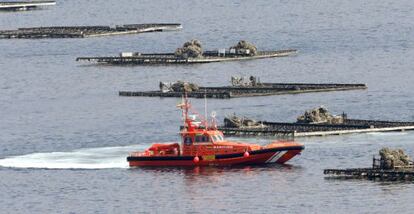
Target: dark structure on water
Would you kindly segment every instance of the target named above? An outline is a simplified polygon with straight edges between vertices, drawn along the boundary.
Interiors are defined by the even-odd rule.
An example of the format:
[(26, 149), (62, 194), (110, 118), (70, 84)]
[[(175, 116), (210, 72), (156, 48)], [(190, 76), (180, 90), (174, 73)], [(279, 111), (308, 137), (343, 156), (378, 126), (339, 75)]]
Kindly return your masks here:
[(21, 11), (33, 9), (40, 7), (56, 5), (56, 2), (54, 1), (1, 1), (0, 4), (0, 12), (1, 10), (6, 11)]
[(139, 24), (119, 25), (114, 27), (106, 26), (65, 26), (43, 27), (24, 28), (20, 28), (16, 30), (6, 30), (0, 31), (0, 39), (30, 39), (53, 38), (81, 38), (101, 36), (119, 35), (128, 34), (134, 34), (150, 32), (170, 31), (174, 30), (178, 30), (182, 28), (181, 24), (169, 23), (151, 23), (149, 24)]
[(392, 150), (388, 148), (384, 148), (379, 151), (380, 158), (373, 157), (373, 163), (371, 168), (360, 168), (338, 169), (325, 169), (324, 174), (330, 176), (327, 178), (344, 179), (364, 179), (382, 181), (414, 181), (414, 165), (412, 160), (401, 150)]
[(184, 91), (186, 91), (188, 97), (201, 98), (207, 97), (208, 98), (218, 98), (222, 99), (231, 98), (255, 96), (281, 95), (286, 94), (293, 94), (304, 93), (333, 91), (350, 90), (365, 89), (367, 88), (365, 84), (322, 84), (300, 83), (261, 83), (257, 78), (252, 76), (248, 82), (240, 81), (243, 78), (238, 78), (232, 77), (232, 86), (212, 87), (204, 87), (191, 83), (179, 81), (174, 83), (160, 83), (160, 90), (154, 91), (120, 91), (119, 96), (135, 96), (158, 97), (182, 97)]
[(242, 40), (235, 46), (233, 46), (228, 49), (220, 49), (212, 51), (203, 51), (201, 44), (198, 40), (192, 40), (184, 43), (183, 47), (179, 48), (174, 52), (170, 53), (151, 53), (129, 52), (122, 52), (119, 56), (97, 57), (78, 57), (75, 61), (83, 61), (109, 64), (116, 65), (143, 65), (166, 64), (185, 64), (206, 63), (230, 61), (245, 60), (258, 59), (289, 56), (297, 53), (297, 50), (292, 49), (271, 51), (258, 51), (254, 45)]
[(191, 64), (204, 63), (221, 62), (230, 61), (245, 60), (258, 59), (278, 57), (283, 57), (291, 55), (296, 53), (296, 50), (280, 50), (278, 51), (262, 51), (258, 52), (256, 56), (233, 55), (229, 54), (220, 56), (219, 57), (218, 52), (214, 51), (204, 53), (202, 57), (196, 58), (184, 58), (175, 56), (174, 53), (151, 53), (147, 54), (139, 53), (121, 53), (120, 56), (104, 57), (79, 57), (75, 60), (80, 61), (84, 61), (110, 64), (117, 65), (136, 64), (134, 65), (153, 64)]
[(280, 122), (256, 121), (245, 117), (229, 116), (224, 119), (224, 126), (220, 126), (219, 128), (225, 135), (236, 136), (268, 136), (297, 137), (317, 136), (336, 135), (355, 133), (380, 132), (414, 130), (414, 122), (399, 122), (389, 121), (369, 120), (349, 119), (346, 114), (344, 114), (337, 116), (324, 113), (320, 115), (316, 115), (317, 121), (313, 122), (309, 122), (309, 117), (314, 115), (314, 109), (310, 113), (306, 112), (305, 115), (299, 117), (297, 122), (290, 123)]

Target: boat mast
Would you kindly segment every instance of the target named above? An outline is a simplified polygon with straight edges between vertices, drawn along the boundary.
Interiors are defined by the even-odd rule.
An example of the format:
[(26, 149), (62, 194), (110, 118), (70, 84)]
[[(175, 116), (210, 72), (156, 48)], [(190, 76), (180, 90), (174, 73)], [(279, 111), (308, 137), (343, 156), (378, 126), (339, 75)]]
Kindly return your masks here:
[(181, 107), (182, 113), (183, 125), (184, 129), (187, 129), (186, 123), (187, 119), (187, 115), (185, 109), (186, 108), (183, 108), (185, 104), (185, 100), (183, 95), (182, 98), (181, 104), (179, 104), (180, 109)]
[(192, 121), (189, 117), (188, 114), (190, 106), (190, 104), (187, 97), (187, 93), (185, 91), (183, 99), (183, 103), (182, 103), (178, 106), (182, 109), (184, 117), (184, 127), (188, 128), (187, 129), (187, 131), (194, 131), (194, 127), (195, 128), (192, 123)]
[(207, 103), (206, 88), (205, 90), (204, 96), (205, 112), (204, 111), (205, 115), (204, 117), (205, 123), (205, 130), (209, 129), (208, 128), (208, 117), (207, 112), (208, 114), (207, 107)]

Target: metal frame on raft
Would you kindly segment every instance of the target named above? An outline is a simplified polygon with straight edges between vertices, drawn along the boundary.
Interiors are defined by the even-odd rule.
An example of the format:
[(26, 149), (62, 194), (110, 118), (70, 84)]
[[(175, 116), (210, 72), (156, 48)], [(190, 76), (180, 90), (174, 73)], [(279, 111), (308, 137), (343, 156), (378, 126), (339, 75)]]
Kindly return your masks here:
[(18, 11), (31, 9), (41, 7), (47, 6), (51, 6), (56, 5), (56, 1), (18, 1), (10, 2), (12, 1), (8, 1), (6, 2), (0, 2), (0, 12), (1, 10), (12, 11)]
[(325, 175), (330, 175), (329, 179), (330, 178), (357, 179), (380, 180), (381, 181), (414, 181), (414, 169), (406, 170), (402, 169), (388, 170), (373, 168), (352, 168), (350, 169), (325, 169), (324, 172)]
[(384, 148), (380, 150), (380, 158), (376, 158), (374, 154), (373, 159), (372, 168), (358, 168), (336, 169), (325, 169), (323, 173), (329, 177), (326, 178), (337, 179), (363, 179), (383, 181), (414, 181), (414, 164), (408, 155), (405, 154), (403, 150), (393, 150), (388, 148)]
[(108, 26), (63, 26), (41, 27), (24, 28), (20, 28), (16, 30), (4, 30), (0, 31), (0, 39), (31, 39), (54, 38), (82, 38), (103, 36), (107, 36), (129, 34), (134, 34), (152, 32), (171, 31), (178, 30), (182, 29), (182, 25), (177, 23), (150, 23), (146, 24), (136, 24), (118, 25), (114, 27)]
[(225, 124), (224, 126), (219, 126), (218, 129), (228, 136), (275, 136), (292, 138), (299, 137), (324, 136), (333, 135), (337, 135), (357, 133), (403, 131), (414, 130), (414, 122), (405, 122), (383, 121), (369, 120), (349, 119), (345, 119), (342, 124), (315, 124), (297, 123), (299, 122), (291, 123), (259, 121), (255, 122), (264, 126), (261, 127), (231, 127)]
[(187, 58), (179, 57), (175, 56), (174, 53), (152, 53), (148, 54), (138, 53), (134, 53), (134, 55), (128, 56), (122, 56), (100, 57), (78, 57), (75, 61), (84, 61), (117, 65), (133, 65), (156, 64), (189, 64), (206, 63), (219, 62), (232, 61), (247, 60), (268, 58), (279, 57), (284, 57), (292, 55), (297, 53), (297, 50), (289, 49), (290, 50), (267, 51), (259, 51), (255, 56), (241, 55), (233, 54), (221, 55), (217, 52), (215, 56), (211, 53), (204, 54), (200, 57), (191, 57)]
[[(342, 91), (347, 90), (363, 90), (368, 88), (365, 84), (320, 84), (298, 83), (261, 83), (260, 85), (254, 86), (233, 86), (211, 87), (200, 87), (195, 91), (187, 91), (187, 96), (197, 98), (214, 98), (223, 99), (244, 97), (259, 96), (281, 95), (288, 94), (310, 93), (317, 92)], [(119, 91), (119, 96), (133, 96), (156, 97), (181, 97), (183, 93), (182, 91), (170, 91), (164, 92), (161, 90), (157, 91)]]

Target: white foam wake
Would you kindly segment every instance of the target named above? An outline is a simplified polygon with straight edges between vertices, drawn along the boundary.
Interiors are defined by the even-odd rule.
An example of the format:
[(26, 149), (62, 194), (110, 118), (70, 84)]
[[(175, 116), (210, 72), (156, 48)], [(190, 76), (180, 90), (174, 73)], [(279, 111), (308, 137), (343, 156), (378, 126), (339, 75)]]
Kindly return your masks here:
[(119, 168), (127, 168), (128, 164), (126, 158), (129, 152), (133, 151), (142, 150), (146, 146), (138, 145), (133, 146), (117, 147), (112, 147), (92, 148), (75, 150), (70, 152), (60, 152), (40, 153), (36, 153), (18, 156), (16, 156), (0, 159), (0, 166), (4, 167), (21, 168), (33, 168), (56, 169), (96, 169)]

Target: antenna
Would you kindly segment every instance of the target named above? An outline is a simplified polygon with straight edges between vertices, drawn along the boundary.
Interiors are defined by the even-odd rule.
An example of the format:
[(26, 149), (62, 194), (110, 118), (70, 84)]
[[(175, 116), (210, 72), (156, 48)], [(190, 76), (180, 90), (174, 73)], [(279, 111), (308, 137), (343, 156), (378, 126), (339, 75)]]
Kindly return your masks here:
[(211, 124), (213, 125), (211, 125), (213, 129), (217, 130), (217, 124), (216, 117), (216, 113), (217, 112), (213, 111), (211, 113), (211, 119), (212, 117)]
[(180, 106), (180, 107), (182, 111), (182, 119), (184, 124), (183, 128), (184, 127), (185, 130), (186, 128), (186, 124), (187, 118), (185, 110), (183, 107), (184, 104), (185, 106), (185, 100), (184, 95), (185, 97), (184, 93), (182, 96), (182, 100)]
[(207, 101), (206, 88), (204, 91), (205, 93), (204, 94), (205, 108), (205, 121), (206, 125), (205, 123), (205, 128), (206, 130), (208, 126), (208, 122), (207, 107)]
[[(182, 111), (183, 120), (184, 124), (184, 126), (185, 128), (187, 124), (188, 126), (188, 119), (189, 121), (188, 115), (188, 111), (190, 107), (190, 105), (187, 98), (187, 93), (185, 92), (182, 97), (182, 102), (176, 106), (179, 107)], [(189, 128), (190, 128), (190, 126), (186, 127)]]

